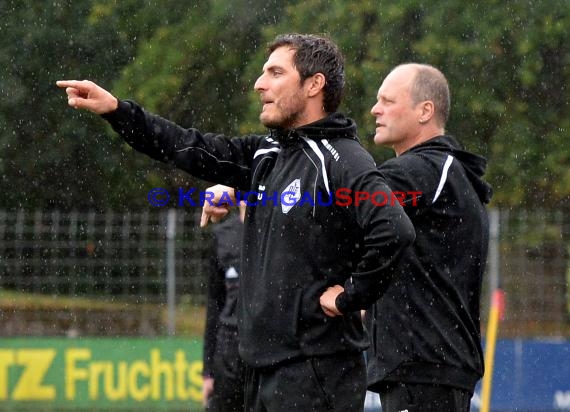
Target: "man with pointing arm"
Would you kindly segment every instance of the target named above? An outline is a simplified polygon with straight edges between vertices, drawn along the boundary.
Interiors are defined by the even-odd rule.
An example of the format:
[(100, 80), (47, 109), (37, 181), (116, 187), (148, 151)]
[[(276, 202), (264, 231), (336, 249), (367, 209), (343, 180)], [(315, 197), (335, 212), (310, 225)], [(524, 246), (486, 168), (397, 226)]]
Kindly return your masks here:
[[(369, 202), (343, 207), (298, 202), (304, 193), (319, 194), (328, 200), (338, 187), (363, 192), (389, 191), (371, 157), (358, 142), (354, 122), (336, 111), (341, 99), (344, 83), (344, 61), (336, 45), (324, 37), (293, 34), (278, 37), (269, 47), (269, 56), (254, 87), (262, 102), (261, 122), (271, 130), (269, 134), (229, 138), (216, 134), (187, 129), (147, 112), (134, 102), (119, 100), (90, 81), (62, 81), (57, 84), (67, 90), (69, 106), (90, 110), (103, 116), (132, 147), (158, 160), (171, 163), (198, 178), (234, 187), (249, 194), (246, 214), (238, 305), (239, 352), (248, 367), (246, 387), (246, 411), (358, 411), (362, 409), (366, 382), (362, 352), (369, 344), (357, 310), (374, 302), (384, 286), (378, 279), (389, 279), (398, 256), (414, 239), (413, 227), (399, 204), (376, 207)], [(344, 317), (330, 318), (321, 309), (318, 298), (326, 288), (341, 283), (346, 289), (341, 307)], [(280, 201), (281, 193), (295, 192), (296, 203), (284, 205)]]

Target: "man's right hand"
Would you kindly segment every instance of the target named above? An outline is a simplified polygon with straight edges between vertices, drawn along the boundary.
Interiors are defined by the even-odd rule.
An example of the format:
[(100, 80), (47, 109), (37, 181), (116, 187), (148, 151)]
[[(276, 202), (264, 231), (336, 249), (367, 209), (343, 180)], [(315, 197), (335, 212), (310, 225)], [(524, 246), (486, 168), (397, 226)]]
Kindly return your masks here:
[[(207, 199), (204, 203), (200, 223), (200, 227), (205, 227), (210, 220), (214, 223), (218, 222), (229, 213), (229, 206), (236, 206), (235, 190), (230, 187), (219, 184), (206, 189), (207, 193), (213, 194), (213, 197)], [(219, 203), (223, 197), (231, 201), (231, 205)]]
[(202, 394), (203, 398), (202, 403), (203, 401), (203, 406), (207, 407), (209, 403), (210, 398), (212, 395), (214, 388), (214, 378), (210, 377), (204, 377), (203, 380)]
[(89, 110), (97, 114), (102, 114), (114, 111), (118, 106), (118, 99), (106, 90), (91, 81), (85, 80), (80, 81), (74, 80), (64, 80), (55, 82), (59, 88), (65, 88), (68, 98), (68, 105), (77, 109), (84, 109)]

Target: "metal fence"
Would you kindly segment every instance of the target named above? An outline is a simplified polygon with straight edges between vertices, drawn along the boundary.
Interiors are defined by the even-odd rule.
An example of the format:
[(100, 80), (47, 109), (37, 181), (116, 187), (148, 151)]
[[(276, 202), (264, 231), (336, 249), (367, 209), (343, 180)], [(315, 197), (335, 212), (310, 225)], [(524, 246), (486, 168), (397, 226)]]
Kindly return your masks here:
[(174, 333), (174, 303), (190, 302), (195, 306), (204, 305), (211, 239), (209, 231), (197, 227), (200, 210), (172, 210), (157, 209), (138, 212), (78, 212), (62, 213), (58, 211), (0, 211), (0, 320), (3, 324), (0, 335), (26, 335), (30, 334), (55, 335), (74, 333), (93, 335), (150, 335)]
[[(490, 254), (494, 252), (499, 256), (498, 273), (498, 282), (506, 294), (506, 314), (500, 328), (500, 335), (504, 337), (547, 337), (551, 336), (570, 337), (570, 270), (569, 266), (570, 234), (570, 214), (557, 210), (504, 210), (496, 212), (498, 217), (497, 222), (498, 240)], [(483, 302), (485, 305), (489, 300), (487, 292)], [(493, 274), (488, 272), (488, 279), (492, 279)]]
[[(211, 238), (209, 230), (198, 228), (199, 209), (173, 210), (155, 209), (138, 212), (90, 212), (0, 211), (0, 323), (0, 336), (81, 334), (86, 335), (152, 335), (186, 333), (175, 323), (183, 303), (189, 304), (194, 314), (205, 304), (206, 282), (211, 252)], [(560, 211), (504, 211), (492, 212), (492, 233), (496, 234), (491, 243), (490, 264), (484, 288), (482, 321), (486, 319), (490, 289), (498, 284), (506, 291), (507, 312), (499, 334), (503, 336), (570, 336), (568, 246), (570, 219)]]

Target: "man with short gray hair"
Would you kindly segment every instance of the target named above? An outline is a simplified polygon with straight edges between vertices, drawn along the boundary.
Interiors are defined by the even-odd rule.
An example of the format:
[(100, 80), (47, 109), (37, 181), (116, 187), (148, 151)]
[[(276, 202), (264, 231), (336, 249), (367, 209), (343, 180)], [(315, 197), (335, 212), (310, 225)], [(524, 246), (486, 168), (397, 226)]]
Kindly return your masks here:
[[(391, 71), (380, 86), (371, 114), (376, 118), (375, 143), (393, 148), (396, 156), (378, 167), (394, 192), (416, 191), (421, 193), (414, 204), (408, 203), (403, 206), (414, 225), (417, 236), (413, 246), (405, 250), (398, 264), (393, 281), (371, 310), (367, 311), (365, 323), (373, 337), (373, 345), (368, 354), (368, 388), (380, 394), (383, 412), (419, 411), (424, 412), (469, 412), (471, 398), (476, 384), (484, 372), (480, 332), (480, 305), (482, 278), (486, 263), (489, 235), (488, 219), (485, 206), (491, 199), (491, 188), (482, 178), (486, 165), (485, 159), (464, 150), (455, 138), (445, 133), (450, 104), (449, 87), (445, 76), (434, 66), (410, 63), (398, 66)], [(334, 313), (334, 304), (343, 287), (334, 286), (321, 297), (321, 303)]]

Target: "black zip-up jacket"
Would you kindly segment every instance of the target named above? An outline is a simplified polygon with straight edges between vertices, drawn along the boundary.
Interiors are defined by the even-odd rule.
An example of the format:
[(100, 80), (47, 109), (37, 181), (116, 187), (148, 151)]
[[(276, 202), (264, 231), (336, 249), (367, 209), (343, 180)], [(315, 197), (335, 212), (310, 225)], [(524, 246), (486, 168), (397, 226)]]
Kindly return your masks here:
[(227, 344), (227, 342), (217, 342), (217, 333), (219, 328), (226, 328), (234, 333), (237, 329), (237, 305), (243, 230), (243, 224), (240, 219), (239, 213), (232, 213), (230, 216), (212, 228), (214, 242), (211, 263), (211, 270), (209, 274), (206, 320), (204, 336), (203, 365), (203, 376), (213, 376), (213, 361), (217, 346)]
[(482, 279), (486, 263), (489, 235), (488, 219), (485, 205), (491, 199), (491, 187), (481, 179), (487, 163), (483, 158), (462, 150), (456, 140), (449, 136), (439, 136), (415, 147), (381, 165), (379, 169), (394, 191), (420, 191), (416, 205), (409, 203), (404, 207), (415, 226), (416, 239), (412, 247), (404, 251), (394, 281), (375, 306), (367, 322), (373, 336), (368, 365), (369, 385), (373, 390), (388, 382), (432, 383), (448, 385), (473, 391), (484, 370), (480, 334), (480, 303)]
[[(103, 116), (132, 147), (156, 159), (173, 164), (196, 177), (237, 188), (250, 194), (248, 198), (250, 205), (256, 201), (258, 193), (263, 200), (256, 206), (247, 208), (244, 230), (243, 252), (238, 304), (238, 325), (241, 357), (252, 367), (265, 367), (300, 357), (361, 351), (369, 345), (358, 310), (370, 306), (389, 284), (396, 259), (402, 250), (414, 241), (414, 228), (399, 203), (379, 207), (370, 202), (340, 206), (333, 201), (331, 205), (326, 205), (339, 188), (363, 193), (390, 192), (370, 155), (357, 140), (355, 122), (336, 112), (314, 123), (292, 130), (274, 130), (269, 136), (249, 135), (238, 139), (182, 128), (158, 116), (146, 112), (133, 102), (121, 101), (117, 110)], [(319, 298), (326, 288), (336, 284), (344, 284), (346, 291), (336, 304), (345, 316), (327, 317), (320, 307)]]

